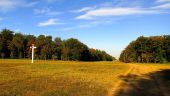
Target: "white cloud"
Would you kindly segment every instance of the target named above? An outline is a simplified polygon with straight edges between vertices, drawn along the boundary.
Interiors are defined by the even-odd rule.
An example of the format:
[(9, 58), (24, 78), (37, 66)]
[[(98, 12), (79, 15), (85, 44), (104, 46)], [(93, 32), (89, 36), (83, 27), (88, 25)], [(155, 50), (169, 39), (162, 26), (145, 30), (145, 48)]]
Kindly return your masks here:
[(166, 4), (164, 4), (159, 5), (151, 8), (155, 9), (170, 9), (170, 3), (164, 3)]
[(84, 14), (80, 16), (76, 17), (76, 19), (93, 19), (97, 17), (101, 17), (112, 16), (124, 16), (129, 15), (144, 14), (154, 14), (159, 12), (156, 10), (145, 9), (139, 8), (125, 8), (121, 7), (123, 8), (119, 7), (121, 8), (102, 8), (88, 11)]
[(54, 19), (50, 19), (46, 21), (44, 21), (39, 23), (38, 26), (42, 27), (44, 26), (57, 25), (61, 25), (66, 23), (62, 23), (58, 22), (58, 19), (56, 19), (52, 18)]
[(57, 19), (49, 19), (49, 20), (42, 22), (39, 23), (38, 26), (44, 26), (55, 25), (57, 23)]
[(7, 11), (14, 8), (19, 5), (19, 1), (17, 0), (18, 1), (10, 0), (0, 0), (0, 10), (3, 11)]
[(15, 29), (15, 32), (20, 32), (22, 30), (18, 29)]
[[(65, 27), (61, 30), (64, 31), (68, 31), (78, 29), (82, 28), (80, 29), (85, 28), (89, 28), (94, 27), (99, 25), (102, 26), (100, 25), (114, 24), (116, 20), (116, 19), (112, 20), (114, 19), (105, 19), (103, 20), (95, 20), (81, 23), (76, 25), (72, 25), (71, 27)], [(117, 20), (118, 20), (119, 19), (117, 19)]]
[(170, 9), (170, 0), (156, 0), (156, 3), (162, 3), (156, 6), (154, 6), (151, 8), (156, 9)]
[(61, 12), (52, 11), (50, 8), (43, 8), (41, 9), (34, 9), (34, 13), (38, 16), (54, 16), (60, 14)]
[(82, 8), (78, 10), (74, 10), (73, 12), (85, 12), (96, 8), (94, 7), (85, 7), (83, 8)]
[(10, 10), (14, 9), (18, 7), (28, 7), (32, 6), (36, 4), (35, 2), (27, 2), (24, 0), (0, 0), (0, 11), (5, 12), (9, 11)]
[(170, 2), (170, 0), (156, 0), (156, 3), (163, 3)]
[(37, 4), (39, 2), (37, 1), (38, 2), (34, 1), (36, 2), (31, 2), (27, 3), (29, 2), (24, 2), (22, 6), (23, 7), (31, 7)]

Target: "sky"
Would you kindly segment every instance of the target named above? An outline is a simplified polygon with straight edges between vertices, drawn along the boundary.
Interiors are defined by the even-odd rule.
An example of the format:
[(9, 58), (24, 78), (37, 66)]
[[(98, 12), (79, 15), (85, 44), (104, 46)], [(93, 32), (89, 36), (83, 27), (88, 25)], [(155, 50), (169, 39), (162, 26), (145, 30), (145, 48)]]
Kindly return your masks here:
[(82, 42), (91, 48), (94, 48), (104, 50), (111, 55), (118, 58), (122, 50), (132, 41), (136, 39), (140, 36), (147, 36), (166, 35), (170, 35), (170, 0), (0, 0), (0, 30), (5, 28), (13, 30), (13, 31), (18, 32), (25, 34), (29, 34), (37, 36), (41, 34), (45, 35), (49, 35), (53, 36), (53, 38), (57, 37), (61, 37), (62, 39), (75, 38), (79, 39)]

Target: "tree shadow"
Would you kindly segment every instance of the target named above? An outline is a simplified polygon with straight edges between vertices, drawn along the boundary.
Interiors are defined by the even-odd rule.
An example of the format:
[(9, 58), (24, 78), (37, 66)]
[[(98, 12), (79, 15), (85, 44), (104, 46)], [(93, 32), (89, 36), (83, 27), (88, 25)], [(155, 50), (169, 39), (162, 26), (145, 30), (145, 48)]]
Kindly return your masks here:
[(166, 70), (161, 70), (154, 72), (142, 75), (143, 76), (133, 75), (135, 74), (130, 74), (126, 76), (119, 76), (119, 77), (123, 82), (120, 87), (119, 91), (116, 94), (116, 96), (170, 96), (170, 69), (164, 69)]

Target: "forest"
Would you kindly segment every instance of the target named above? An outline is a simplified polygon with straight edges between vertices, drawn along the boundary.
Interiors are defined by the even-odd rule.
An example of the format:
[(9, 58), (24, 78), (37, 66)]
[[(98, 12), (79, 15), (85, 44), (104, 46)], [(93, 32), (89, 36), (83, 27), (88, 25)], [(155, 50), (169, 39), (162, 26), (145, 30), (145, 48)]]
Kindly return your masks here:
[(2, 29), (0, 33), (0, 58), (4, 58), (9, 59), (7, 58), (14, 59), (24, 59), (31, 58), (31, 51), (30, 47), (33, 43), (37, 47), (35, 50), (35, 59), (44, 60), (52, 60), (50, 59), (57, 60), (76, 61), (111, 61), (116, 59), (104, 51), (96, 49), (89, 48), (89, 47), (78, 40), (79, 39), (72, 38), (65, 40), (63, 40), (59, 37), (57, 37), (53, 40), (52, 36), (39, 35), (38, 37), (37, 37), (33, 35), (27, 35), (19, 33), (15, 33), (12, 31), (8, 29)]
[(133, 62), (144, 63), (163, 63), (170, 62), (170, 35), (166, 35), (162, 36), (153, 36), (147, 37), (141, 36), (137, 38), (137, 40), (131, 42), (122, 52), (120, 56), (119, 60), (127, 63)]

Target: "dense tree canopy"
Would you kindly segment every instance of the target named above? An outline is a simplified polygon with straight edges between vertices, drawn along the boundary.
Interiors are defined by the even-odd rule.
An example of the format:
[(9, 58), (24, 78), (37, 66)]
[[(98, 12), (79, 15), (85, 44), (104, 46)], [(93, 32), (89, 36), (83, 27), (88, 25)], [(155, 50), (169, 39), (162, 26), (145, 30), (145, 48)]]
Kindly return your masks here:
[(126, 50), (123, 50), (120, 56), (119, 60), (125, 62), (134, 62), (149, 63), (147, 62), (155, 63), (159, 63), (170, 62), (170, 35), (166, 35), (164, 36), (158, 36), (146, 37), (140, 36), (136, 41), (132, 41), (125, 49)]
[(99, 50), (95, 49), (89, 49), (88, 46), (80, 42), (79, 40), (72, 38), (65, 40), (61, 40), (61, 38), (59, 37), (57, 37), (53, 40), (51, 36), (40, 35), (37, 37), (36, 37), (33, 35), (24, 35), (20, 33), (15, 33), (14, 35), (14, 32), (7, 29), (5, 29), (0, 32), (0, 58), (31, 58), (31, 51), (30, 46), (34, 43), (37, 48), (35, 50), (35, 58), (37, 59), (50, 60), (48, 59), (59, 60), (65, 60), (84, 61), (110, 61), (115, 60), (115, 58), (111, 56), (104, 51)]
[(4, 29), (1, 33), (0, 38), (1, 42), (0, 40), (0, 44), (2, 44), (0, 50), (1, 48), (0, 53), (1, 51), (1, 56), (2, 58), (6, 58), (10, 56), (10, 51), (9, 46), (13, 38), (13, 32), (7, 29)]
[(87, 60), (85, 59), (89, 60), (85, 57), (86, 54), (85, 53), (88, 49), (88, 47), (84, 44), (79, 41), (79, 40), (73, 38), (69, 38), (71, 39), (65, 40), (63, 42), (63, 47), (62, 52), (63, 52), (62, 56), (62, 60), (66, 60), (64, 59), (69, 60)]
[(89, 49), (90, 54), (90, 58), (92, 62), (93, 60), (97, 61), (101, 61), (100, 60), (104, 61), (108, 61), (117, 60), (115, 58), (109, 55), (104, 51), (103, 51), (96, 49)]

